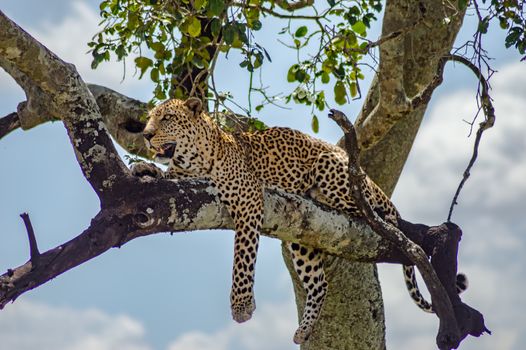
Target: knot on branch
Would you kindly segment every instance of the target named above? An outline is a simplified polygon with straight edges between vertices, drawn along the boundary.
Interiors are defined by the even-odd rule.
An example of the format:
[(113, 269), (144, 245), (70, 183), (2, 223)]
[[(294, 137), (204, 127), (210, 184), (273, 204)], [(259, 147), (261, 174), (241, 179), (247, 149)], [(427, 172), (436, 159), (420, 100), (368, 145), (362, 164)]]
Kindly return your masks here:
[(133, 221), (139, 228), (144, 229), (154, 225), (155, 221), (153, 215), (152, 217), (153, 211), (153, 209), (149, 208), (147, 208), (145, 212), (137, 213), (139, 214), (134, 215), (133, 220)]
[(49, 110), (49, 96), (45, 95), (41, 97), (38, 95), (30, 96), (27, 101), (20, 102), (17, 107), (17, 112), (20, 125), (22, 129), (27, 130), (32, 128), (40, 124), (56, 119), (51, 114)]

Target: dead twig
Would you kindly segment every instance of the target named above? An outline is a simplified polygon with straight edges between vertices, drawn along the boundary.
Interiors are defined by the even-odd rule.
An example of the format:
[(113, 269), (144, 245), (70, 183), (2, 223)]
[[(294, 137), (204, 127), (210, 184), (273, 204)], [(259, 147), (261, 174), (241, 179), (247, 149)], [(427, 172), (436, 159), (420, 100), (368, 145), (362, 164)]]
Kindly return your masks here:
[(17, 112), (13, 112), (0, 119), (0, 139), (1, 139), (9, 133), (14, 130), (20, 127), (21, 126), (19, 118)]
[(475, 139), (472, 156), (464, 172), (451, 203), (447, 219), (450, 223), (454, 207), (458, 203), (457, 201), (460, 193), (464, 185), (470, 176), (470, 172), (478, 156), (478, 150), (482, 135), (484, 131), (490, 128), (494, 125), (496, 119), (495, 112), (489, 92), (489, 84), (478, 67), (466, 58), (458, 55), (449, 55), (444, 57), (448, 60), (461, 63), (470, 69), (477, 77), (479, 81), (481, 89), (479, 97), (480, 101), (480, 107), (485, 115), (485, 120), (479, 124)]
[(32, 226), (30, 218), (28, 213), (19, 214), (25, 225), (28, 237), (29, 242), (30, 254), (30, 260), (32, 264), (32, 268), (34, 268), (38, 265), (40, 254), (37, 243), (33, 227)]
[(432, 298), (434, 308), (440, 320), (440, 326), (437, 338), (437, 344), (440, 349), (449, 349), (456, 348), (460, 341), (460, 333), (450, 299), (422, 248), (410, 240), (397, 228), (387, 223), (374, 211), (365, 198), (364, 183), (365, 174), (359, 164), (359, 152), (356, 131), (344, 113), (331, 109), (329, 117), (335, 121), (344, 132), (345, 146), (349, 159), (348, 169), (351, 187), (351, 195), (369, 225), (381, 236), (387, 240), (393, 242), (417, 267), (421, 273)]

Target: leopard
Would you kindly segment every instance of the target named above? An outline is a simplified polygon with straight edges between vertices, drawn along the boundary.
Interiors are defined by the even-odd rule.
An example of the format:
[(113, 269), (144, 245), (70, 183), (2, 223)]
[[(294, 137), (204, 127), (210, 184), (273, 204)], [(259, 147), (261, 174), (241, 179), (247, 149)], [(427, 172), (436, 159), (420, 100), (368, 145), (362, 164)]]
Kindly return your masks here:
[[(149, 176), (172, 180), (201, 179), (210, 181), (217, 190), (220, 201), (225, 205), (234, 222), (235, 233), (231, 291), (230, 296), (231, 312), (234, 320), (241, 323), (250, 319), (256, 307), (253, 291), (254, 287), (255, 267), (260, 235), (264, 217), (264, 190), (270, 188), (279, 189), (289, 193), (310, 197), (315, 201), (353, 216), (363, 216), (350, 193), (347, 153), (341, 148), (296, 130), (284, 127), (271, 127), (264, 130), (248, 132), (228, 132), (222, 129), (205, 109), (202, 100), (194, 97), (185, 100), (170, 99), (154, 107), (148, 114), (148, 121), (142, 133), (147, 146), (153, 153), (155, 162), (168, 165), (164, 172), (154, 164), (146, 162), (134, 163), (132, 173), (137, 176)], [(306, 246), (296, 242), (283, 242), (290, 254), (294, 269), (306, 293), (305, 307), (292, 341), (300, 345), (309, 338), (322, 309), (329, 287), (324, 270), (324, 253), (318, 249)], [(362, 180), (367, 203), (389, 223), (397, 227), (400, 214), (387, 195), (366, 175)], [(433, 312), (432, 304), (424, 299), (418, 288), (414, 267), (403, 265), (403, 271), (406, 285), (412, 299), (424, 311)], [(457, 293), (463, 292), (468, 285), (465, 276), (458, 274), (457, 279)]]

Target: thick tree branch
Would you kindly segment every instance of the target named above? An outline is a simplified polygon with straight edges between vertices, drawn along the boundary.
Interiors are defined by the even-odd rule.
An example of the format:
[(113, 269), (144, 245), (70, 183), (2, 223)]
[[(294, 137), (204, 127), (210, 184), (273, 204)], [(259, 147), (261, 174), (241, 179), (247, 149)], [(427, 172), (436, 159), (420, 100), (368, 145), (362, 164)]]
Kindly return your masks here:
[[(391, 77), (394, 84), (402, 83), (406, 96), (413, 97), (417, 95), (432, 81), (436, 74), (437, 65), (441, 57), (450, 52), (457, 33), (461, 26), (465, 10), (460, 10), (433, 0), (420, 0), (407, 2), (387, 1), (385, 11), (382, 32), (383, 37), (404, 28), (415, 27), (402, 35), (379, 46), (381, 62), (384, 57), (392, 59), (381, 64), (359, 115), (356, 120), (355, 125), (359, 140), (368, 140), (362, 133), (362, 125), (374, 111), (379, 120), (385, 120), (388, 124), (399, 107), (395, 106), (392, 111), (388, 108), (376, 108), (385, 95), (380, 94), (380, 84), (382, 79)], [(423, 105), (403, 115), (385, 134), (381, 129), (377, 134), (371, 129), (375, 142), (368, 142), (369, 148), (361, 147), (361, 164), (370, 178), (383, 189), (386, 194), (392, 194), (414, 140), (427, 106)], [(398, 87), (398, 91), (402, 91), (402, 87)]]
[[(39, 255), (39, 265), (33, 266), (30, 261), (0, 276), (0, 308), (20, 295), (97, 256), (113, 247), (119, 247), (136, 238), (160, 232), (180, 232), (202, 229), (234, 229), (233, 223), (226, 209), (218, 200), (215, 188), (205, 182), (174, 182), (166, 180), (154, 180), (147, 177), (142, 179), (130, 177), (117, 180), (126, 184), (113, 187), (112, 191), (125, 191), (125, 194), (113, 192), (116, 197), (126, 196), (126, 200), (103, 207), (85, 231), (72, 240)], [(350, 260), (367, 262), (382, 261), (407, 263), (407, 259), (389, 243), (374, 233), (362, 219), (351, 220), (346, 216), (315, 204), (311, 201), (298, 196), (278, 191), (267, 191), (265, 195), (265, 220), (262, 233), (268, 236), (290, 241), (300, 242), (306, 245), (319, 248), (327, 252)]]

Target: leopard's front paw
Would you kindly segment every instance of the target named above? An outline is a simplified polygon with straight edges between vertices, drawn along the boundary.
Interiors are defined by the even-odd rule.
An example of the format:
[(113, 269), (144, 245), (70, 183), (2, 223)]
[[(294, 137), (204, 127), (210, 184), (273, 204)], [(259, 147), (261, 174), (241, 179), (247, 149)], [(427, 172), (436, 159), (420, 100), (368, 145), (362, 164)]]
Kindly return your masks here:
[(241, 323), (247, 321), (251, 318), (253, 313), (256, 308), (255, 300), (252, 295), (250, 295), (233, 302), (231, 304), (232, 317), (236, 322)]
[(139, 177), (148, 176), (159, 179), (164, 177), (163, 171), (155, 165), (153, 163), (143, 162), (132, 163), (131, 169), (132, 175)]

